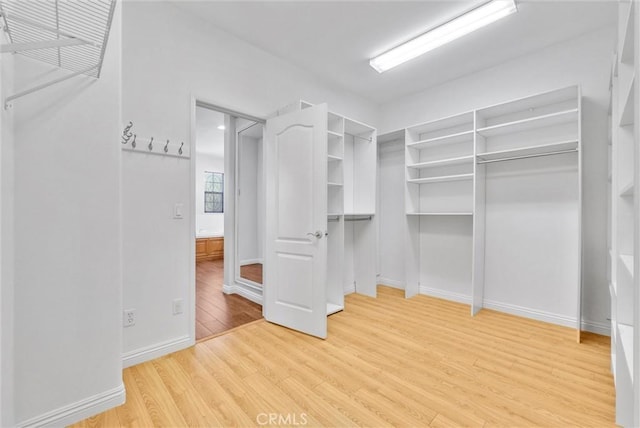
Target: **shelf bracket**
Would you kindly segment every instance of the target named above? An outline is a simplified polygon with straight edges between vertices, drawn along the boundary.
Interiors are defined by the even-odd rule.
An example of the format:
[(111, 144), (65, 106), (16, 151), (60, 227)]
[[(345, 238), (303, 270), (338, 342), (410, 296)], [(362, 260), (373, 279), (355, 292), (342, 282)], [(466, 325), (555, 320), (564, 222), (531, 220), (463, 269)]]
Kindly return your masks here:
[(33, 87), (17, 93), (13, 95), (7, 97), (4, 101), (4, 110), (11, 108), (12, 104), (10, 103), (14, 100), (30, 94), (61, 82), (65, 81), (82, 74), (85, 74), (97, 68), (99, 65), (94, 65), (86, 69), (76, 72), (67, 75)]

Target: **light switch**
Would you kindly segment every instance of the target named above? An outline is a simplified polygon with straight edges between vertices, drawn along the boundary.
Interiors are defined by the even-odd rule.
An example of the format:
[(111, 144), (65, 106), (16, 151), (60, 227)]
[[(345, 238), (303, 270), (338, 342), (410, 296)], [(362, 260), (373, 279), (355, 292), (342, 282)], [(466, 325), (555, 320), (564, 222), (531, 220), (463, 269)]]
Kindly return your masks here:
[(174, 206), (174, 219), (183, 219), (183, 204), (179, 203), (176, 203)]

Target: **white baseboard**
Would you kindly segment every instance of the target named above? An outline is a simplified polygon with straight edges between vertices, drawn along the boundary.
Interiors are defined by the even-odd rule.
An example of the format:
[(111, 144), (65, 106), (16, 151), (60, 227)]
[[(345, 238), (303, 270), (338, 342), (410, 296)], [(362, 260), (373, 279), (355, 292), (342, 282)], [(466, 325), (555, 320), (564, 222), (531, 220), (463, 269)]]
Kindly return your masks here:
[(537, 320), (567, 327), (576, 328), (576, 318), (552, 313), (540, 310), (533, 309), (511, 304), (493, 301), (484, 299), (483, 307), (489, 309)]
[(237, 294), (255, 303), (262, 305), (262, 294), (258, 292), (251, 287), (244, 284), (237, 283), (233, 285), (223, 284), (222, 291), (226, 294)]
[(405, 283), (402, 281), (394, 280), (389, 278), (383, 277), (378, 277), (377, 282), (378, 284), (395, 288), (403, 290), (405, 289)]
[(471, 304), (471, 297), (467, 295), (428, 287), (424, 286), (420, 286), (418, 293), (434, 297), (466, 304)]
[(261, 258), (256, 258), (254, 259), (249, 259), (240, 261), (240, 266), (248, 265), (253, 264), (263, 264), (263, 259)]
[(582, 330), (602, 335), (609, 336), (611, 335), (611, 323), (609, 322), (602, 323), (602, 322), (583, 320), (582, 323)]
[(125, 402), (126, 397), (124, 384), (121, 383), (118, 387), (106, 391), (41, 415), (16, 424), (17, 427), (66, 426), (75, 423), (92, 416), (120, 405)]
[(132, 351), (123, 354), (123, 368), (129, 367), (138, 364), (181, 350), (194, 345), (196, 343), (188, 336), (181, 336), (181, 337), (142, 348)]
[(356, 289), (354, 284), (350, 284), (349, 286), (345, 287), (344, 286), (343, 292), (344, 290), (344, 295), (352, 294), (356, 292)]

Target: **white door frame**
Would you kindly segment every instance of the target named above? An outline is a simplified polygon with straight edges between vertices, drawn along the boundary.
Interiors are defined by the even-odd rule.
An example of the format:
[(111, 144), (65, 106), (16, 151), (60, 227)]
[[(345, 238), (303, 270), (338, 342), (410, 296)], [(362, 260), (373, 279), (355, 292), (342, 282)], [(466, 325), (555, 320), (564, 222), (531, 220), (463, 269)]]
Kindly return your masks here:
[[(189, 202), (193, 213), (190, 217), (189, 238), (192, 242), (189, 258), (190, 267), (189, 282), (189, 333), (191, 342), (195, 344), (196, 309), (195, 242), (196, 196), (196, 107), (204, 107), (225, 114), (225, 154), (224, 158), (225, 172), (225, 195), (235, 195), (236, 167), (235, 149), (236, 151), (235, 118), (242, 118), (262, 123), (267, 121), (263, 118), (245, 113), (238, 109), (222, 105), (192, 93), (190, 104), (190, 162), (190, 193)], [(237, 222), (235, 209), (236, 197), (225, 198), (224, 211), (224, 268), (223, 291), (227, 293), (236, 293), (257, 303), (262, 304), (262, 296), (256, 293), (245, 292), (244, 286), (235, 281), (236, 276), (235, 243), (235, 226)]]

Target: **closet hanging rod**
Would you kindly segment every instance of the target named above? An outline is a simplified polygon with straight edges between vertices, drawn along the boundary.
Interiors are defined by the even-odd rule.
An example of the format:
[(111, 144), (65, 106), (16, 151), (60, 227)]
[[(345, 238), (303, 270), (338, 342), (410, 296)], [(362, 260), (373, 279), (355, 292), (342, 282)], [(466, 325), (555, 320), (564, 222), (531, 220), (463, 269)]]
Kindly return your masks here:
[(535, 154), (526, 155), (509, 157), (503, 158), (486, 160), (480, 159), (476, 161), (477, 164), (481, 164), (499, 162), (513, 160), (529, 158), (541, 157), (546, 156), (560, 154), (577, 152), (579, 149), (572, 149), (568, 150), (565, 150), (550, 152)]
[(327, 221), (330, 222), (338, 222), (339, 220), (339, 216), (337, 215), (335, 216), (329, 216)]
[(370, 137), (369, 138), (365, 137), (364, 137), (350, 133), (346, 132), (343, 133), (346, 135), (347, 135), (351, 136), (355, 138), (359, 138), (366, 141), (371, 142), (374, 140)]
[(366, 216), (368, 217), (350, 218), (345, 218), (345, 221), (368, 221), (372, 220), (372, 216)]

